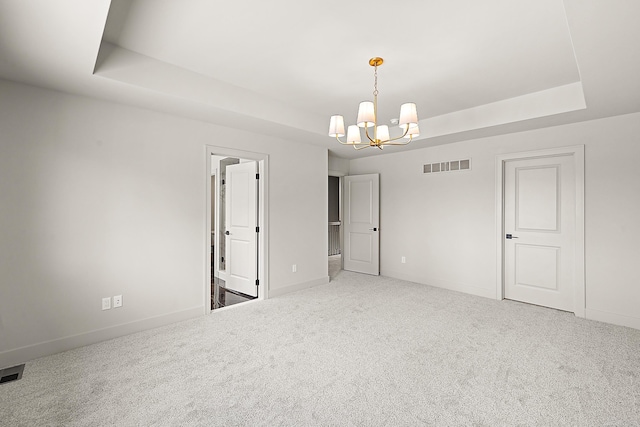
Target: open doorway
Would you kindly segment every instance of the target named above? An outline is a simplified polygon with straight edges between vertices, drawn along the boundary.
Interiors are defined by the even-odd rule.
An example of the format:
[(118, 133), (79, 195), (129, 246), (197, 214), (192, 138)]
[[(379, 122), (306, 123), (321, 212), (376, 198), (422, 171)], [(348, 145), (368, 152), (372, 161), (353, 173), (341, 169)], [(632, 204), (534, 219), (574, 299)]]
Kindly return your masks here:
[(342, 269), (342, 252), (341, 199), (341, 190), (342, 178), (338, 176), (329, 176), (328, 177), (328, 274), (331, 281), (339, 274)]
[(209, 311), (253, 300), (266, 298), (266, 219), (265, 202), (267, 198), (266, 175), (267, 159), (265, 155), (224, 149), (218, 152), (214, 147), (207, 147), (207, 167), (210, 177), (207, 181), (207, 245), (210, 252), (205, 267), (207, 280), (205, 295)]

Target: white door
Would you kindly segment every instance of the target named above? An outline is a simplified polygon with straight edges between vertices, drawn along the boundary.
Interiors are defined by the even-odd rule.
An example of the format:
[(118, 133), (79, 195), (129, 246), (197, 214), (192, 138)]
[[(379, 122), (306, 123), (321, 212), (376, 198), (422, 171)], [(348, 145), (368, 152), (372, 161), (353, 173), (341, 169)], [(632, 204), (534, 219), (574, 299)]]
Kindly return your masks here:
[(574, 275), (575, 255), (576, 217), (575, 200), (576, 188), (573, 156), (559, 156), (506, 161), (505, 166), (504, 226), (505, 280), (505, 298), (568, 311), (574, 311), (573, 297), (576, 284)]
[(379, 275), (379, 174), (374, 174), (349, 176), (344, 178), (344, 242), (343, 261), (345, 270), (375, 275)]
[(254, 161), (226, 166), (226, 196), (225, 207), (226, 229), (225, 236), (226, 255), (226, 278), (225, 287), (247, 295), (257, 297), (257, 288), (256, 284), (257, 276), (257, 215), (256, 204), (257, 194), (256, 163)]

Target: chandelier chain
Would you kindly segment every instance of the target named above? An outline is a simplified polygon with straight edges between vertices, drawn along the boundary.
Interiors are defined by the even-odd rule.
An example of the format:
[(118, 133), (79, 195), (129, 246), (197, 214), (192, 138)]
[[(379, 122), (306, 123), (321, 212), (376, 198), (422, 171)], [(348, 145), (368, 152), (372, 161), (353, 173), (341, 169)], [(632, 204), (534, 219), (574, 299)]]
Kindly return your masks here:
[(378, 77), (377, 72), (377, 65), (375, 65), (374, 68), (374, 90), (373, 95), (376, 96), (378, 95), (377, 81)]

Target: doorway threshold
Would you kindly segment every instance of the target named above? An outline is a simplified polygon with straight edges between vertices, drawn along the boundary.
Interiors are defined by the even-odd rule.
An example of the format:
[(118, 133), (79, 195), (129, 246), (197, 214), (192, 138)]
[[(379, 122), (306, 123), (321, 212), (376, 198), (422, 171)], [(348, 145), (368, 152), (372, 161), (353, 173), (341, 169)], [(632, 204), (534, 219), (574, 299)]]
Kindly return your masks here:
[[(216, 277), (215, 282), (211, 284), (211, 293), (212, 297), (211, 304), (211, 309), (214, 310), (258, 299), (258, 297), (247, 295), (241, 292), (231, 289), (225, 287), (225, 281)], [(216, 295), (218, 296), (218, 301), (214, 300)], [(216, 293), (216, 286), (218, 291)]]

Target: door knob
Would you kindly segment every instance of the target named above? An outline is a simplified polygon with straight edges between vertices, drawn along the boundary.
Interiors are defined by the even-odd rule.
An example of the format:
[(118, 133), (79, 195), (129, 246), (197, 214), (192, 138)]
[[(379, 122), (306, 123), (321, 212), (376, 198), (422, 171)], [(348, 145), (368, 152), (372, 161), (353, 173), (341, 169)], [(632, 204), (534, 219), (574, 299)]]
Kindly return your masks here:
[(510, 239), (519, 238), (516, 236), (512, 236), (512, 234), (506, 234), (506, 239)]
[(226, 230), (225, 235), (230, 235), (230, 233), (231, 232), (227, 231)]
[(374, 228), (370, 228), (369, 231), (377, 231), (377, 229), (375, 226)]

